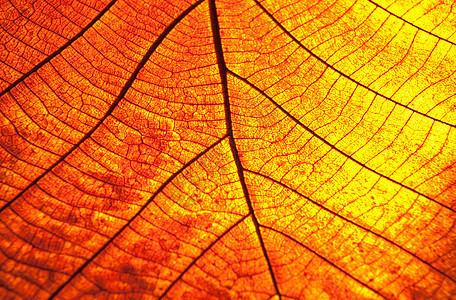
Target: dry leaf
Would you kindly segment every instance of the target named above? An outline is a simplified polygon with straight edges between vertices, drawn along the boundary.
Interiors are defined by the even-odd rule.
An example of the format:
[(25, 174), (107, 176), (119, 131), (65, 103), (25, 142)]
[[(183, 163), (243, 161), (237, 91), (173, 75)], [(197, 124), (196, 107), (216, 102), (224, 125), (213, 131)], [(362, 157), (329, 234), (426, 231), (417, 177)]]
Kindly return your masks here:
[(0, 4), (1, 116), (0, 187), (0, 293), (3, 298), (47, 299), (113, 298), (178, 299), (456, 299), (456, 179), (456, 49), (456, 19), (452, 1), (398, 1), (336, 0), (236, 1), (202, 0), (191, 3), (175, 1), (82, 1), (7, 1)]

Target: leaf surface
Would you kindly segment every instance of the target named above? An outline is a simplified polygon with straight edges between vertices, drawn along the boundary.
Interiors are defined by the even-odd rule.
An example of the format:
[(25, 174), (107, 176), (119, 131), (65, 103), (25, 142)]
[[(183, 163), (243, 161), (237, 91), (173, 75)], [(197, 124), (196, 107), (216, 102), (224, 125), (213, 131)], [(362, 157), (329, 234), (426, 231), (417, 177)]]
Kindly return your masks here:
[(114, 0), (110, 2), (50, 2), (46, 4), (9, 1), (1, 4), (0, 155), (0, 294), (5, 298), (44, 299), (104, 298), (219, 299), (450, 299), (456, 295), (456, 179), (455, 16), (450, 1), (403, 2), (358, 0), (316, 1), (199, 0), (195, 2), (161, 1), (146, 2)]

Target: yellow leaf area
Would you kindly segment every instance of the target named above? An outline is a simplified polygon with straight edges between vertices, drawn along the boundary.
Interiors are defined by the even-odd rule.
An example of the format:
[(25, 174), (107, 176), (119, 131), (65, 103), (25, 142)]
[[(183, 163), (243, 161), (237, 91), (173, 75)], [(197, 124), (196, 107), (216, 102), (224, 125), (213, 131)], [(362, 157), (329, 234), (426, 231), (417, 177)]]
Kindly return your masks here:
[(444, 299), (456, 298), (456, 36), (456, 18), (451, 1), (246, 0), (152, 1), (97, 0), (48, 2), (8, 1), (0, 4), (0, 125), (0, 298), (9, 299)]

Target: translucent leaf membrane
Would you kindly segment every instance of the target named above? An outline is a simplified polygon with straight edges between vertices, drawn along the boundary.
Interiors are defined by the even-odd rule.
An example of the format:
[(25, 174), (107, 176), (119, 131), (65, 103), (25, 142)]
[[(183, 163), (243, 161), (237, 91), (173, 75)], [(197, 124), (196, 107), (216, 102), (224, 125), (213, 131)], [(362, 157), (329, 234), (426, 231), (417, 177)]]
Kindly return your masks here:
[[(267, 225), (281, 232), (291, 231), (292, 235), (301, 234), (305, 235), (309, 234), (318, 242), (314, 249), (319, 249), (326, 242), (330, 243), (326, 252), (321, 256), (328, 258), (332, 255), (347, 256), (341, 246), (342, 241), (348, 239), (343, 234), (353, 235), (352, 231), (346, 228), (353, 226), (360, 231), (348, 244), (347, 251), (352, 252), (354, 246), (363, 241), (365, 235), (370, 235), (373, 246), (385, 260), (375, 265), (366, 265), (366, 253), (372, 253), (373, 249), (361, 251), (363, 269), (356, 278), (360, 280), (366, 276), (365, 268), (372, 267), (372, 278), (386, 273), (383, 267), (391, 262), (400, 261), (399, 265), (409, 265), (412, 260), (417, 260), (415, 267), (411, 267), (408, 276), (412, 276), (416, 269), (426, 270), (439, 278), (439, 282), (448, 281), (448, 287), (443, 289), (442, 295), (454, 293), (456, 286), (452, 280), (454, 276), (451, 263), (454, 259), (454, 245), (456, 237), (453, 226), (456, 221), (456, 215), (453, 211), (410, 190), (364, 167), (323, 142), (294, 122), (267, 99), (251, 89), (256, 98), (245, 97), (250, 94), (242, 87), (242, 82), (233, 78), (230, 85), (235, 135), (238, 139), (239, 155), (248, 173), (264, 178), (258, 183), (248, 188), (253, 198), (254, 208), (260, 224)], [(255, 198), (257, 191), (261, 195), (268, 183), (263, 180), (267, 179), (280, 185), (279, 190), (268, 197)], [(312, 199), (316, 213), (304, 214), (303, 201), (307, 202), (306, 198)], [(290, 190), (300, 195), (301, 199), (284, 203), (283, 199)], [(404, 279), (398, 288), (386, 293), (387, 297), (397, 297), (408, 280)], [(264, 207), (270, 205), (272, 210), (266, 214), (275, 220), (263, 221)], [(388, 283), (399, 280), (397, 274), (393, 274)], [(377, 287), (371, 285), (368, 278), (364, 283), (379, 292)], [(355, 262), (348, 260), (352, 268), (358, 268)], [(339, 225), (329, 224), (333, 218)], [(355, 271), (351, 269), (346, 273), (354, 275)], [(287, 222), (282, 226), (278, 226), (277, 222)], [(431, 282), (436, 279), (430, 276), (427, 281)], [(267, 129), (260, 124), (268, 124)], [(301, 222), (309, 226), (300, 226)], [(300, 238), (296, 238), (300, 242), (304, 241)], [(425, 280), (419, 276), (420, 282)], [(380, 284), (385, 287), (386, 282)]]
[[(188, 162), (225, 135), (224, 112), (216, 67), (204, 61), (215, 61), (206, 5), (194, 10), (171, 31), (150, 58), (125, 96), (97, 129), (77, 148), (69, 152), (63, 161), (48, 171), (37, 183), (32, 185), (1, 214), (2, 251), (5, 262), (4, 287), (9, 290), (20, 289), (25, 297), (31, 297), (36, 293), (50, 294), (72, 274), (132, 218), (160, 186)], [(206, 66), (196, 73), (193, 65), (201, 62)], [(174, 65), (174, 70), (168, 71), (169, 65)], [(166, 93), (166, 89), (172, 89), (174, 93)], [(48, 278), (52, 273), (60, 276)], [(55, 251), (60, 255), (51, 255)]]
[(41, 1), (37, 2), (25, 1), (1, 1), (0, 8), (2, 16), (0, 30), (0, 89), (2, 90), (33, 68), (75, 36), (109, 5), (109, 1)]
[(292, 299), (307, 299), (318, 295), (322, 298), (333, 299), (383, 299), (383, 297), (376, 292), (369, 289), (361, 283), (329, 261), (320, 256), (310, 249), (295, 241), (289, 237), (270, 229), (262, 229), (262, 233), (264, 237), (267, 249), (271, 257), (273, 269), (279, 282), (279, 287), (283, 294), (288, 296)]
[(275, 291), (266, 260), (263, 254), (260, 243), (257, 236), (254, 224), (249, 217), (225, 235), (215, 244), (199, 259), (195, 265), (190, 268), (167, 294), (164, 299), (190, 299), (194, 298), (203, 299), (240, 299), (244, 298), (263, 299), (270, 299), (275, 295)]
[(7, 2), (0, 4), (0, 58), (1, 64), (0, 99), (0, 297), (8, 299), (300, 299), (449, 299), (456, 295), (456, 214), (455, 51), (453, 3), (437, 1), (309, 1), (201, 0), (192, 3), (171, 1), (145, 2), (114, 1), (91, 3), (25, 3)]
[(151, 7), (142, 2), (134, 1), (130, 3), (118, 1), (78, 38), (70, 44), (60, 49), (55, 56), (48, 56), (41, 67), (18, 82), (7, 87), (0, 95), (0, 107), (2, 118), (2, 128), (0, 158), (8, 163), (1, 167), (2, 187), (0, 197), (3, 201), (9, 201), (15, 197), (35, 180), (71, 151), (77, 145), (83, 141), (100, 122), (109, 115), (117, 104), (116, 99), (128, 83), (138, 64), (160, 35), (190, 4), (182, 3), (157, 2)]
[[(377, 297), (412, 299), (417, 290), (425, 297), (437, 296), (442, 298), (455, 293), (455, 284), (447, 275), (454, 276), (445, 262), (453, 259), (451, 255), (454, 237), (448, 238), (434, 226), (417, 232), (415, 225), (430, 223), (424, 217), (408, 222), (401, 220), (390, 230), (381, 231), (363, 220), (369, 218), (381, 223), (383, 218), (396, 218), (391, 211), (395, 208), (386, 207), (381, 210), (375, 207), (358, 218), (351, 218), (351, 208), (356, 205), (361, 206), (362, 199), (353, 203), (343, 210), (336, 210), (329, 200), (321, 204), (311, 198), (309, 199), (302, 194), (279, 183), (260, 175), (252, 174), (248, 176), (254, 207), (260, 223), (267, 227), (266, 231), (287, 246), (277, 246), (274, 242), (270, 242), (271, 252), (280, 257), (276, 273), (281, 274), (291, 281), (304, 280), (317, 281), (311, 284), (314, 289), (324, 289), (320, 292), (302, 287), (302, 293), (326, 293), (332, 298), (342, 299), (358, 298), (354, 295), (369, 295), (375, 292)], [(422, 248), (424, 243), (420, 239), (421, 234), (426, 236), (430, 233), (439, 235), (435, 240), (428, 241), (430, 246), (423, 249), (413, 246), (417, 242)], [(445, 249), (445, 253), (431, 257), (421, 253), (434, 252), (436, 249)], [(326, 287), (339, 282), (345, 282), (333, 290)], [(296, 297), (297, 290), (288, 288), (283, 288)], [(438, 270), (446, 270), (448, 275), (443, 274)], [(290, 253), (292, 247), (300, 249)], [(313, 266), (322, 265), (321, 269)], [(319, 275), (320, 270), (325, 275)], [(440, 217), (440, 221), (446, 222)]]
[[(369, 1), (339, 1), (297, 2), (278, 7), (273, 1), (261, 3), (288, 32), (320, 58), (343, 74), (383, 95), (416, 110), (455, 125), (455, 115), (453, 107), (456, 100), (454, 90), (451, 83), (455, 80), (455, 58), (456, 48), (454, 43), (429, 34), (426, 30), (408, 23)], [(297, 23), (298, 18), (289, 18), (294, 15), (302, 16)], [(437, 25), (439, 21), (427, 16), (431, 20)], [(311, 6), (311, 13), (306, 13)]]
[(445, 39), (452, 43), (456, 43), (455, 32), (455, 24), (456, 26), (454, 7), (454, 3), (442, 1), (438, 2), (434, 1), (421, 1), (417, 2), (411, 1), (369, 1), (372, 3), (409, 23), (443, 39)]
[[(226, 138), (182, 171), (166, 185), (160, 193), (153, 197), (153, 201), (140, 215), (136, 216), (125, 230), (116, 238), (58, 294), (58, 298), (71, 299), (87, 296), (94, 297), (112, 297), (119, 296), (137, 297), (141, 295), (158, 297), (176, 289), (197, 266), (200, 257), (210, 256), (208, 249), (224, 247), (225, 240), (236, 244), (236, 239), (232, 241), (235, 232), (242, 232), (239, 224), (249, 212), (243, 196), (236, 169)], [(254, 247), (247, 237), (239, 242), (242, 247)], [(242, 262), (242, 257), (238, 257), (236, 253), (231, 253), (233, 263)], [(260, 252), (257, 256), (259, 260), (264, 260)], [(248, 269), (245, 265), (244, 269), (248, 274)], [(231, 278), (236, 281), (243, 278)], [(243, 284), (239, 283), (242, 291)], [(206, 275), (202, 271), (200, 276)], [(259, 287), (258, 292), (263, 291)]]
[[(253, 2), (231, 4), (239, 8), (241, 16), (236, 10), (222, 9), (221, 26), (224, 33), (223, 39), (228, 68), (246, 83), (245, 89), (257, 90), (272, 100), (278, 108), (288, 115), (294, 126), (301, 126), (295, 123), (301, 123), (328, 143), (360, 163), (392, 179), (435, 199), (448, 207), (454, 207), (455, 202), (454, 178), (456, 170), (454, 166), (456, 150), (454, 120), (454, 112), (450, 114), (452, 123), (446, 123), (429, 113), (400, 105), (393, 100), (359, 83), (350, 72), (347, 78), (331, 66), (331, 59), (327, 62), (304, 48), (297, 40), (293, 40), (285, 29), (278, 26), (264, 10)], [(456, 98), (449, 98), (444, 102), (453, 108)], [(270, 124), (263, 115), (256, 115), (264, 125)], [(301, 20), (289, 12), (294, 22)], [(235, 26), (230, 26), (235, 20), (243, 20)], [(442, 94), (442, 88), (433, 94), (437, 96)], [(455, 63), (447, 63), (446, 67), (453, 68)], [(278, 131), (268, 130), (269, 134), (274, 135)], [(365, 65), (364, 61), (354, 65)], [(445, 83), (453, 81), (446, 78)], [(402, 102), (403, 96), (397, 96)], [(308, 18), (308, 13), (301, 13)], [(423, 80), (429, 76), (422, 75)], [(427, 97), (428, 102), (433, 100)]]

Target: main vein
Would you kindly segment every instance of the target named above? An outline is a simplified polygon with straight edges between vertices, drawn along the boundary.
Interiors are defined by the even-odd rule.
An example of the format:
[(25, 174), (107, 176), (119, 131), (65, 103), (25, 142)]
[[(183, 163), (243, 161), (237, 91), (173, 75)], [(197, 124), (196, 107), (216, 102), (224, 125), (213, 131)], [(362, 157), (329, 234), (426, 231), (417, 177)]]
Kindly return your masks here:
[(224, 55), (221, 41), (220, 30), (215, 0), (209, 0), (210, 14), (214, 44), (216, 52), (218, 66), (221, 79), (224, 100), (226, 124), (230, 147), (232, 152), (237, 169), (238, 175), (249, 210), (262, 250), (264, 256), (266, 260), (273, 283), (276, 292), (281, 300), (281, 296), (273, 270), (262, 236), (259, 222), (255, 215), (253, 207), (245, 180), (243, 167), (239, 155), (233, 133), (229, 95), (228, 93), (227, 74), (228, 70), (224, 59)]

